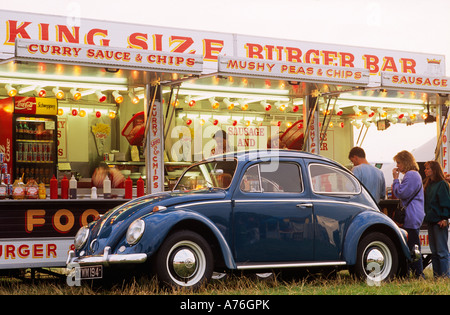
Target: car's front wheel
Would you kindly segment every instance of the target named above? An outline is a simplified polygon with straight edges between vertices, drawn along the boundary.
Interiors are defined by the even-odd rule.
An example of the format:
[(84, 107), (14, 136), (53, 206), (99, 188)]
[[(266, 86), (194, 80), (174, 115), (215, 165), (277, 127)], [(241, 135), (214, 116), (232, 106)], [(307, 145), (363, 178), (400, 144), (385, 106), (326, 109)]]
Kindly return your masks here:
[(191, 288), (195, 289), (208, 282), (211, 278), (213, 271), (213, 255), (210, 247), (203, 237), (196, 233), (191, 231), (184, 230), (176, 232), (168, 237), (161, 246), (156, 256), (154, 268), (157, 276), (160, 282), (170, 286)]
[(395, 245), (389, 237), (382, 233), (374, 232), (363, 237), (358, 246), (357, 258), (357, 262), (354, 270), (357, 276), (364, 280), (365, 278), (369, 285), (377, 285), (381, 282), (392, 279), (396, 274), (398, 270), (398, 254)]

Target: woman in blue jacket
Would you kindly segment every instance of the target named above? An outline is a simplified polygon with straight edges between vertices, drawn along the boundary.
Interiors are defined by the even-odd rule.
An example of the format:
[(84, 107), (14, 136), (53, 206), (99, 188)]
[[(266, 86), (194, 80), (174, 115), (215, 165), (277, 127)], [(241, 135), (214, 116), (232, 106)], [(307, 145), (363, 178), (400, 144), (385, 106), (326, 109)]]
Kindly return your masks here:
[(433, 272), (434, 276), (450, 277), (450, 263), (448, 243), (448, 219), (450, 216), (450, 193), (449, 184), (445, 181), (443, 171), (439, 163), (435, 161), (429, 161), (425, 163), (425, 173), (426, 177), (424, 181), (425, 201), (425, 217), (424, 221), (427, 223), (428, 229), (429, 243), (431, 252)]
[[(404, 206), (406, 206), (405, 219), (402, 228), (408, 232), (408, 245), (411, 251), (417, 244), (420, 250), (419, 230), (425, 216), (424, 207), (424, 195), (421, 175), (419, 173), (419, 167), (415, 160), (414, 156), (409, 151), (400, 151), (394, 158), (394, 160), (397, 164), (397, 168), (393, 169), (393, 179), (392, 191), (401, 201)], [(424, 277), (423, 270), (422, 259), (420, 258), (417, 262), (411, 263), (409, 267), (416, 277)], [(400, 183), (399, 176), (400, 171), (405, 175)]]

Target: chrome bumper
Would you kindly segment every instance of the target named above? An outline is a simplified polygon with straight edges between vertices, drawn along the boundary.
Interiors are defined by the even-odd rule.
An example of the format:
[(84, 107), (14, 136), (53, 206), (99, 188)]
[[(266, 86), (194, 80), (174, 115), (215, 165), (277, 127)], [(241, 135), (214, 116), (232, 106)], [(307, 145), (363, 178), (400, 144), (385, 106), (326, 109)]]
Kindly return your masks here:
[(93, 265), (99, 265), (108, 266), (114, 264), (142, 263), (144, 263), (147, 259), (147, 254), (110, 254), (111, 249), (108, 245), (104, 250), (103, 255), (88, 256), (82, 257), (76, 257), (73, 250), (69, 251), (68, 258), (66, 264)]
[(411, 256), (412, 262), (418, 261), (421, 257), (421, 253), (419, 249), (418, 245), (415, 245), (413, 250), (411, 252)]

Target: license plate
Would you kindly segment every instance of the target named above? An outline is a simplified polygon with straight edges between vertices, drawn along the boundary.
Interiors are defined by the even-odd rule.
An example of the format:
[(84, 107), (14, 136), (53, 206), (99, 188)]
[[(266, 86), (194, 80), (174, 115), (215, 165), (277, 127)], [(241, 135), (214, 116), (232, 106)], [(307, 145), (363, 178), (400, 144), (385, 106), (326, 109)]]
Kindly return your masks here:
[(80, 279), (101, 279), (103, 276), (103, 266), (101, 265), (96, 265), (94, 266), (87, 266), (79, 267), (79, 271)]

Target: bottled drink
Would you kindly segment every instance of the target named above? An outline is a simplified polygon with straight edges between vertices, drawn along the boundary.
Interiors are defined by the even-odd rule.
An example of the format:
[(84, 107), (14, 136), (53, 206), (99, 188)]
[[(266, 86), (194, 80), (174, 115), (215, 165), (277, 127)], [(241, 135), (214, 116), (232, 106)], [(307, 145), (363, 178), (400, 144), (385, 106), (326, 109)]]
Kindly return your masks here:
[(145, 194), (144, 187), (144, 182), (141, 176), (137, 181), (137, 197), (140, 197), (144, 195)]
[(103, 183), (103, 187), (104, 199), (110, 199), (111, 197), (111, 182), (108, 175), (107, 175), (104, 180)]
[(69, 199), (77, 199), (77, 181), (74, 176), (73, 174), (69, 182)]
[(28, 126), (26, 122), (24, 122), (22, 123), (23, 129), (23, 135), (22, 139), (30, 139), (29, 136), (29, 130)]
[(50, 181), (50, 199), (58, 199), (58, 181), (55, 177), (54, 174)]
[(39, 185), (38, 191), (39, 199), (46, 199), (46, 189), (45, 184), (41, 182)]
[(37, 199), (38, 197), (38, 185), (34, 179), (29, 179), (26, 186), (26, 198), (29, 199)]
[(12, 193), (13, 199), (19, 200), (20, 199), (24, 199), (25, 197), (25, 189), (22, 179), (16, 179), (13, 185), (13, 191)]
[(65, 175), (61, 181), (61, 198), (64, 199), (68, 199), (69, 181)]
[(91, 188), (91, 199), (97, 199), (97, 189), (95, 186)]
[(128, 175), (128, 177), (125, 181), (125, 194), (124, 198), (127, 199), (132, 199), (132, 184), (133, 184), (131, 179)]
[(22, 122), (19, 121), (17, 125), (16, 134), (17, 139), (23, 139), (23, 127)]
[(8, 195), (8, 186), (3, 182), (5, 181), (1, 181), (0, 186), (0, 199), (6, 199)]

